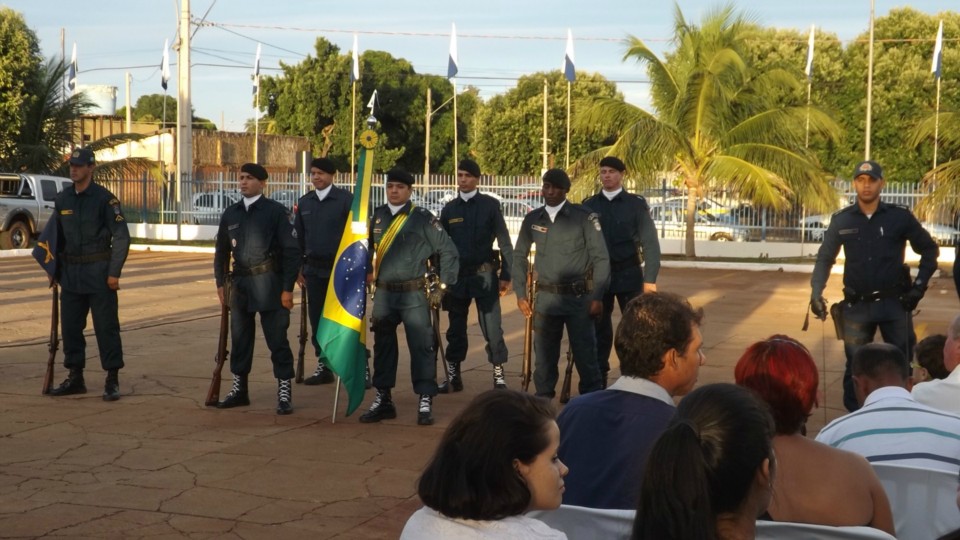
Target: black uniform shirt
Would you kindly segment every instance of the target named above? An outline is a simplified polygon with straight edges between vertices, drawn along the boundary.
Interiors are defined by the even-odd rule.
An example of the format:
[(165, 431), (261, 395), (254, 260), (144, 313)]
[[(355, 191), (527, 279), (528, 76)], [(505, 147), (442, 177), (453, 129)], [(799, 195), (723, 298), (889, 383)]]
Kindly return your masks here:
[(503, 217), (499, 201), (492, 197), (483, 193), (478, 193), (468, 200), (464, 200), (458, 193), (457, 197), (445, 205), (441, 211), (440, 220), (444, 229), (450, 236), (458, 251), (461, 269), (467, 269), (494, 261), (493, 241), (497, 241), (500, 252), (500, 280), (510, 281), (510, 266), (513, 256), (512, 242)]
[(288, 219), (286, 208), (280, 203), (265, 197), (261, 197), (246, 209), (243, 200), (228, 207), (221, 218), (216, 243), (214, 265), (217, 287), (224, 286), (224, 265), (233, 257), (234, 271), (253, 268), (269, 263), (273, 265), (272, 270), (252, 276), (234, 276), (234, 285), (247, 295), (249, 311), (263, 311), (280, 309), (280, 296), (283, 291), (292, 292), (300, 267), (301, 258), (299, 246), (293, 228)]
[(905, 245), (908, 240), (913, 250), (921, 256), (918, 275), (914, 283), (925, 287), (936, 269), (939, 247), (910, 211), (905, 207), (880, 202), (876, 212), (869, 218), (861, 211), (858, 204), (854, 204), (834, 213), (818, 253), (811, 281), (813, 296), (818, 297), (822, 295), (831, 269), (842, 245), (845, 253), (843, 284), (845, 291), (853, 294), (866, 295), (875, 292), (892, 290), (903, 285), (902, 266), (904, 262)]
[(333, 264), (353, 202), (353, 194), (336, 186), (332, 186), (323, 201), (319, 200), (316, 191), (310, 191), (299, 200), (294, 223), (300, 248), (304, 258), (303, 274), (326, 278), (330, 276)]
[(644, 198), (621, 190), (613, 199), (609, 199), (601, 192), (585, 200), (582, 204), (598, 214), (611, 265), (616, 265), (627, 262), (638, 256), (638, 249), (642, 249), (644, 265), (642, 269), (639, 265), (611, 272), (611, 282), (608, 292), (622, 292), (642, 290), (644, 282), (656, 283), (660, 267), (660, 248), (655, 226), (650, 216), (649, 208)]
[(433, 253), (438, 253), (440, 261), (440, 278), (442, 283), (452, 285), (457, 282), (459, 267), (457, 248), (441, 226), (439, 220), (426, 209), (414, 206), (409, 202), (394, 216), (386, 204), (375, 209), (370, 221), (369, 255), (371, 259), (369, 268), (373, 268), (372, 259), (381, 240), (393, 220), (401, 214), (408, 214), (407, 220), (389, 248), (382, 260), (378, 262), (378, 281), (395, 283), (409, 281), (423, 277), (427, 271), (426, 261)]
[(58, 242), (58, 251), (70, 257), (87, 257), (97, 254), (109, 253), (109, 257), (102, 260), (78, 264), (72, 263), (61, 257), (59, 283), (67, 290), (83, 294), (107, 290), (107, 277), (119, 278), (129, 250), (130, 242), (129, 231), (118, 200), (113, 194), (101, 185), (91, 182), (84, 191), (77, 193), (74, 185), (66, 187), (56, 198), (55, 207), (58, 223), (58, 236), (63, 241)]

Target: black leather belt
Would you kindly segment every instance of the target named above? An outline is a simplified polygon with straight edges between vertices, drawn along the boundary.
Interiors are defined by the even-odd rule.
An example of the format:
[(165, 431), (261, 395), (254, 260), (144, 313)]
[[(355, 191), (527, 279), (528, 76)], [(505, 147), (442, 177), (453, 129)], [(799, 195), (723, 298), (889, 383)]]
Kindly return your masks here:
[(233, 277), (246, 277), (259, 275), (274, 270), (274, 264), (272, 260), (256, 266), (250, 267), (245, 267), (235, 264), (233, 270)]
[(853, 303), (877, 301), (882, 299), (899, 297), (903, 292), (902, 288), (896, 287), (864, 294), (861, 294), (844, 290), (844, 300), (849, 303)]
[(592, 290), (592, 283), (587, 280), (579, 280), (574, 282), (557, 284), (552, 284), (540, 282), (537, 283), (537, 291), (557, 294), (574, 295), (581, 295), (590, 293)]
[(638, 255), (634, 254), (632, 258), (621, 261), (611, 261), (610, 265), (611, 267), (611, 272), (615, 272), (624, 270), (640, 266), (640, 260)]
[(472, 266), (460, 267), (458, 275), (461, 276), (471, 276), (490, 272), (494, 272), (499, 269), (499, 265), (489, 262), (487, 262), (477, 266)]
[(73, 264), (83, 264), (102, 261), (110, 260), (111, 256), (111, 251), (101, 252), (83, 255), (74, 255), (62, 254), (61, 257), (65, 262)]
[(423, 289), (425, 285), (425, 281), (422, 277), (414, 280), (399, 282), (385, 282), (377, 281), (377, 288), (385, 290), (389, 292), (410, 292)]

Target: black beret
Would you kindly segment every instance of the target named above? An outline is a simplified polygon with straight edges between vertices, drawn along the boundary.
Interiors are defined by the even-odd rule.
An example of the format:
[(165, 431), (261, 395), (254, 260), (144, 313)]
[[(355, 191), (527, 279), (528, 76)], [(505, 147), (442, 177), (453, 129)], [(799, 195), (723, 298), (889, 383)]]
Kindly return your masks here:
[(414, 183), (414, 177), (405, 170), (396, 167), (389, 170), (386, 174), (387, 182), (401, 182), (411, 187)]
[(331, 175), (336, 174), (337, 170), (332, 160), (325, 158), (316, 158), (311, 161), (311, 168), (316, 168)]
[(625, 164), (619, 158), (612, 156), (607, 156), (602, 159), (599, 164), (600, 167), (607, 167), (612, 168), (620, 172), (624, 172), (626, 169)]
[(464, 159), (459, 162), (458, 166), (458, 170), (462, 170), (468, 173), (472, 176), (478, 178), (481, 176), (481, 171), (479, 165), (475, 161), (468, 159)]
[(247, 173), (261, 181), (265, 181), (268, 177), (268, 173), (264, 167), (256, 163), (246, 163), (241, 166), (241, 172)]
[(549, 183), (558, 188), (569, 190), (571, 186), (571, 183), (569, 177), (565, 171), (561, 169), (553, 168), (555, 169), (550, 169), (545, 172), (542, 178), (543, 182)]

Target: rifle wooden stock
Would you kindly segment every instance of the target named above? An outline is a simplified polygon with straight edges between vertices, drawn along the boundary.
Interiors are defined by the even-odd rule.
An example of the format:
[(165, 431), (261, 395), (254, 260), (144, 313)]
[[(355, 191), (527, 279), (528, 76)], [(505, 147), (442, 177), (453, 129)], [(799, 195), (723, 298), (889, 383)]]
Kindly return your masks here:
[(566, 404), (570, 399), (572, 379), (572, 373), (574, 364), (572, 351), (568, 349), (566, 357), (567, 361), (559, 401), (562, 404)]
[(305, 285), (301, 290), (300, 328), (299, 343), (299, 347), (295, 375), (295, 382), (299, 384), (303, 382), (304, 362), (305, 351), (307, 339), (307, 293)]
[(42, 394), (49, 394), (53, 383), (55, 360), (59, 344), (59, 337), (58, 333), (59, 327), (59, 287), (55, 282), (52, 286), (52, 303), (50, 336), (48, 346), (49, 354), (42, 389)]
[(527, 273), (527, 298), (529, 301), (531, 309), (531, 315), (527, 317), (525, 322), (524, 345), (521, 376), (521, 386), (523, 391), (527, 392), (530, 384), (532, 371), (533, 326), (535, 313), (534, 314), (536, 299), (536, 284), (534, 280), (532, 266)]
[[(222, 374), (222, 369), (228, 355), (227, 346), (229, 335), (229, 323), (230, 311), (229, 304), (230, 300), (228, 291), (229, 283), (224, 285), (224, 301), (221, 307), (221, 316), (218, 347), (215, 359), (215, 365), (210, 386), (205, 401), (205, 406), (216, 406), (219, 401)], [(226, 279), (230, 280), (229, 274)]]

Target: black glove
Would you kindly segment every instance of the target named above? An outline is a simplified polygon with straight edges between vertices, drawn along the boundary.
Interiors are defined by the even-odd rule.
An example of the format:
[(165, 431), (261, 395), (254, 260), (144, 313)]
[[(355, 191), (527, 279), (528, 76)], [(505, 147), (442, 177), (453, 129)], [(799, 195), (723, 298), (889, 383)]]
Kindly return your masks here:
[(827, 317), (827, 306), (826, 301), (822, 296), (815, 298), (811, 298), (810, 305), (811, 310), (816, 318), (822, 321), (825, 321)]
[(441, 284), (433, 288), (427, 295), (428, 303), (431, 309), (438, 309), (441, 305), (443, 296), (446, 292), (446, 286)]
[(904, 309), (909, 312), (914, 311), (925, 293), (925, 289), (919, 286), (915, 285), (899, 297), (899, 300)]

